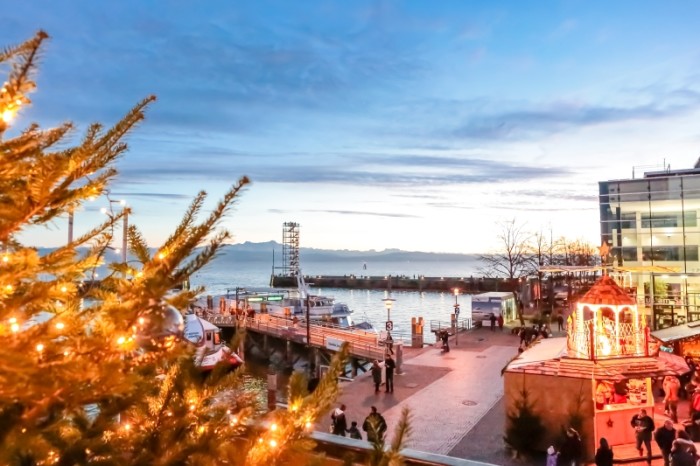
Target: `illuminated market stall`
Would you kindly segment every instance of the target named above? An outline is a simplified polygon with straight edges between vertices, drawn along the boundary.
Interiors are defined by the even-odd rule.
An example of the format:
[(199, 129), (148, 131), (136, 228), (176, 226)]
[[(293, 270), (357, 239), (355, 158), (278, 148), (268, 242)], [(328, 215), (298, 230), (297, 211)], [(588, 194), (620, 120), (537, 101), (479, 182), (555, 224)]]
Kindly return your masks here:
[(653, 417), (654, 403), (652, 383), (654, 377), (680, 374), (688, 370), (682, 358), (666, 353), (659, 355), (658, 344), (651, 343), (646, 319), (639, 312), (635, 301), (610, 276), (602, 276), (576, 304), (575, 309), (567, 320), (567, 337), (543, 340), (509, 363), (504, 372), (505, 395), (507, 410), (512, 411), (521, 400), (523, 391), (527, 391), (530, 399), (537, 400), (535, 406), (549, 430), (540, 448), (558, 442), (563, 429), (578, 423), (588, 457), (592, 457), (598, 439), (603, 436), (613, 445), (634, 443), (634, 431), (630, 427), (630, 419), (643, 407)]

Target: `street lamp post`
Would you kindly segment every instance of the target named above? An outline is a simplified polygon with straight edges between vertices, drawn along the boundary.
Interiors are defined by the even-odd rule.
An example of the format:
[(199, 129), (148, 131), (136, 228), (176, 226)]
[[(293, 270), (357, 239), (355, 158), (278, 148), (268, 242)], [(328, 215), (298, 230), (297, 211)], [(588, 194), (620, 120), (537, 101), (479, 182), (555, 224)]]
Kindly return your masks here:
[[(128, 235), (127, 237), (128, 225), (128, 211), (125, 200), (111, 200), (110, 198), (109, 203), (117, 203), (122, 206), (123, 220), (123, 232), (121, 254), (122, 252), (122, 262), (126, 263), (127, 261)], [(107, 214), (108, 212), (106, 208), (101, 209), (102, 213)], [(69, 231), (72, 236), (72, 227)], [(69, 219), (72, 220), (72, 215)]]
[(68, 223), (68, 242), (69, 244), (73, 242), (74, 226), (74, 209), (70, 208), (69, 212)]
[(393, 340), (390, 333), (393, 329), (393, 323), (390, 315), (393, 304), (395, 299), (391, 298), (382, 299), (387, 310), (387, 319), (385, 328), (387, 332), (386, 342), (387, 352), (390, 353), (394, 350), (391, 347), (391, 345)]
[(455, 287), (453, 291), (455, 298), (454, 310), (455, 326), (455, 346), (458, 346), (459, 318), (460, 308), (458, 301), (458, 296), (460, 293), (460, 289)]

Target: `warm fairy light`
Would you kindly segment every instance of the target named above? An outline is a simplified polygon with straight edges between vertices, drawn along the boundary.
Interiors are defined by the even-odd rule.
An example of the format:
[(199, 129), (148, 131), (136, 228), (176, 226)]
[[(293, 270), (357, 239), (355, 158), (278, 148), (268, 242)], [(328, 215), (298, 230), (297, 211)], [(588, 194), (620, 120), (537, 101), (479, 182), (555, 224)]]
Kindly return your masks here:
[(3, 122), (8, 123), (14, 118), (15, 111), (11, 109), (7, 109), (2, 112), (1, 117), (3, 121)]
[(124, 430), (128, 431), (132, 428), (131, 427), (130, 423), (125, 423), (123, 426)]
[(36, 349), (38, 352), (42, 352), (44, 349), (44, 345), (40, 343), (36, 345)]
[(139, 271), (140, 272), (136, 273), (136, 277), (139, 278), (141, 278), (143, 276), (143, 272)]
[(55, 325), (55, 327), (59, 330), (60, 330), (64, 329), (65, 325), (65, 324), (61, 322), (57, 322)]
[(193, 402), (191, 405), (190, 403), (189, 409), (190, 411), (194, 411), (195, 409), (195, 405)]
[(11, 331), (15, 333), (19, 331), (20, 327), (19, 324), (15, 323), (12, 323), (10, 327)]
[(233, 416), (231, 419), (230, 424), (233, 425), (237, 424), (238, 420), (236, 416)]
[(278, 425), (274, 423), (270, 426), (270, 430), (274, 432), (275, 431), (276, 431), (278, 426), (276, 426)]
[(17, 322), (17, 318), (15, 317), (11, 317), (9, 320), (10, 323), (12, 324)]
[(262, 443), (263, 442), (263, 438), (261, 436), (258, 440), (258, 443)]
[(5, 289), (9, 292), (13, 290), (13, 286), (10, 284), (9, 284), (5, 286)]
[(138, 321), (139, 325), (143, 325), (145, 323), (145, 319), (143, 317), (139, 317)]
[(4, 255), (3, 256), (2, 261), (5, 262), (9, 262), (9, 258), (7, 254), (6, 254)]
[(277, 446), (277, 441), (275, 439), (271, 439), (269, 442), (270, 447), (272, 448), (276, 448)]
[(107, 214), (107, 212), (108, 212), (106, 208), (104, 208), (104, 207), (100, 209), (100, 212), (103, 214)]
[(159, 260), (162, 260), (168, 255), (163, 252), (160, 252), (157, 257), (158, 257)]
[(120, 345), (124, 344), (126, 340), (125, 337), (122, 336), (117, 339), (117, 343)]
[(63, 353), (64, 357), (65, 357), (69, 356), (70, 352), (69, 350), (65, 350)]
[(311, 429), (313, 425), (310, 421), (307, 421), (305, 424), (306, 431), (307, 430), (311, 430)]
[(198, 429), (198, 433), (201, 434), (205, 432), (206, 428), (204, 425), (200, 425)]
[(64, 293), (67, 292), (67, 288), (66, 286), (62, 286), (60, 290), (60, 291)]

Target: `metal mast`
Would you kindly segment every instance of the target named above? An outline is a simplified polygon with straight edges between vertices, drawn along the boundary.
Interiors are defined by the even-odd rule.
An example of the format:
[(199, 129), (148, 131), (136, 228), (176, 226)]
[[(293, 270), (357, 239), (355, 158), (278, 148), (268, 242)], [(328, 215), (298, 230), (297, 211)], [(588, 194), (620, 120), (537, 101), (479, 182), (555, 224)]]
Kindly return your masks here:
[(283, 241), (282, 248), (283, 260), (282, 271), (284, 276), (290, 276), (297, 277), (300, 271), (299, 250), (300, 252), (299, 241), (299, 231), (300, 225), (295, 222), (285, 222), (283, 225)]

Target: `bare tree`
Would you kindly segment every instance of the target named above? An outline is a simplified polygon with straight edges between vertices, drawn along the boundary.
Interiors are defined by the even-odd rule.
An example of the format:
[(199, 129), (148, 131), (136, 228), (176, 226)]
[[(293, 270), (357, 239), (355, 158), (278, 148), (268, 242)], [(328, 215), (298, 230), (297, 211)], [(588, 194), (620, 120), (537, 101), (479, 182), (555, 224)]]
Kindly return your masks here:
[(595, 266), (598, 262), (598, 249), (589, 243), (586, 242), (581, 239), (569, 240), (562, 238), (559, 240), (560, 248), (560, 253), (557, 258), (557, 262), (561, 265), (580, 266)]
[(497, 236), (500, 245), (498, 249), (491, 253), (478, 256), (483, 265), (479, 271), (486, 276), (504, 277), (512, 279), (520, 277), (528, 273), (531, 262), (529, 252), (529, 241), (532, 235), (525, 230), (525, 225), (516, 223), (515, 219), (508, 221), (499, 223), (500, 230)]

